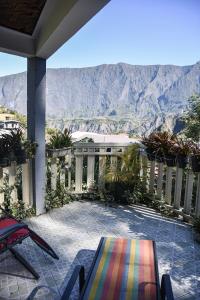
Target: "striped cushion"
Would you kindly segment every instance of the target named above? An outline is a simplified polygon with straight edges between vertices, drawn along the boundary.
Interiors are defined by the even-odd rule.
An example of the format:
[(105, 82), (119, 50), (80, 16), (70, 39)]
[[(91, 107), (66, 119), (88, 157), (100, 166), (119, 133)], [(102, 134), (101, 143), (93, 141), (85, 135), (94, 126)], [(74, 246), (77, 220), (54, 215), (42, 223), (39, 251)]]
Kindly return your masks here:
[(128, 299), (152, 300), (157, 299), (156, 292), (156, 278), (154, 252), (152, 240), (131, 240), (120, 238), (104, 238), (99, 253), (84, 294), (83, 299), (96, 300), (130, 300)]

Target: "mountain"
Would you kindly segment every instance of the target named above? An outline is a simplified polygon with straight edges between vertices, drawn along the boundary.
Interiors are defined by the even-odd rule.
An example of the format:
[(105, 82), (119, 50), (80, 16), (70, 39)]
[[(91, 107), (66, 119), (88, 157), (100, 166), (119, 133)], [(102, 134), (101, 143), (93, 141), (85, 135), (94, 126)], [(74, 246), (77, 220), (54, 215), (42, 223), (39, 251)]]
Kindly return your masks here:
[[(94, 131), (104, 133), (119, 132), (140, 133), (149, 132), (161, 126), (168, 128), (179, 130), (180, 123), (179, 118), (187, 106), (187, 99), (194, 94), (200, 94), (200, 62), (193, 65), (187, 66), (161, 65), (149, 65), (145, 66), (131, 65), (123, 63), (84, 68), (74, 68), (52, 69), (47, 69), (47, 115), (48, 125), (61, 128), (68, 127), (74, 130)], [(0, 78), (0, 105), (16, 110), (24, 114), (26, 113), (26, 73), (11, 75)]]

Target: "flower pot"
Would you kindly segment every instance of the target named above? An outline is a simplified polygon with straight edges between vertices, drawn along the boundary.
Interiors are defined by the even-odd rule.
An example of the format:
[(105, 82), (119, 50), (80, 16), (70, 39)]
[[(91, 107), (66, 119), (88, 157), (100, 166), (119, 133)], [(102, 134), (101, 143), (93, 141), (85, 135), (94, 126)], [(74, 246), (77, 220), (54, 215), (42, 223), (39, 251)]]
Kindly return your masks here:
[(16, 160), (17, 164), (22, 164), (26, 163), (26, 153), (24, 149), (20, 149), (15, 151)]
[(154, 151), (147, 148), (146, 151), (148, 160), (151, 161), (155, 161), (155, 154), (152, 152)]
[(158, 163), (164, 163), (165, 161), (164, 157), (162, 156), (156, 156), (155, 158)]
[(172, 167), (176, 166), (176, 160), (175, 156), (171, 155), (167, 155), (169, 156), (165, 156), (165, 161), (168, 167)]
[(9, 166), (10, 164), (10, 162), (8, 158), (6, 157), (2, 157), (4, 158), (0, 158), (0, 167), (4, 168)]
[(193, 172), (200, 172), (200, 156), (192, 156), (191, 159), (191, 165)]
[(188, 157), (183, 155), (177, 155), (176, 162), (177, 162), (177, 166), (180, 168), (181, 168), (185, 169), (188, 163)]
[(147, 157), (149, 161), (155, 161), (155, 155), (152, 153), (153, 154), (147, 153)]

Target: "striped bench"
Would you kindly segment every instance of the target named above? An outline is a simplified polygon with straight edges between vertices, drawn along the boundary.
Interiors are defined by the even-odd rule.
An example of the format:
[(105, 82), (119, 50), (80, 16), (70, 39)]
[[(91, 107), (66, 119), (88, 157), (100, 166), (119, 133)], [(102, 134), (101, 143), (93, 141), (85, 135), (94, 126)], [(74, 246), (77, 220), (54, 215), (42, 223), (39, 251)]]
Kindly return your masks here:
[(65, 292), (63, 295), (62, 300), (69, 298), (72, 288), (74, 285), (78, 274), (80, 274), (80, 299), (85, 300), (157, 300), (161, 299), (174, 300), (171, 285), (169, 275), (163, 275), (161, 289), (160, 289), (155, 242), (150, 240), (132, 240), (128, 239), (107, 237), (108, 238), (101, 238), (95, 257), (86, 280), (84, 280), (84, 267), (78, 266), (70, 280)]

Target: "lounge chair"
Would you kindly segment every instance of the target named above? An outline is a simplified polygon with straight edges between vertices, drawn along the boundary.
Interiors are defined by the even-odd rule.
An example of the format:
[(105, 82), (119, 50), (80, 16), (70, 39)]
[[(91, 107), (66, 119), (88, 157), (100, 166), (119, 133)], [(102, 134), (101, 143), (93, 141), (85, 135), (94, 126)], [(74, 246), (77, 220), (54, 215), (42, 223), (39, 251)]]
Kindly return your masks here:
[(43, 250), (55, 259), (59, 259), (58, 257), (51, 247), (38, 235), (32, 230), (26, 224), (15, 219), (14, 217), (10, 216), (0, 217), (0, 254), (8, 250), (15, 256), (15, 258), (23, 264), (25, 268), (29, 270), (36, 279), (39, 279), (39, 275), (25, 258), (13, 247), (17, 244), (21, 244), (23, 240), (29, 237)]
[(83, 266), (76, 266), (72, 275), (62, 295), (58, 295), (55, 290), (47, 286), (38, 286), (32, 291), (27, 300), (33, 300), (40, 289), (47, 288), (54, 295), (56, 300), (69, 300), (71, 293), (76, 282), (79, 276), (79, 300), (99, 299), (108, 300), (112, 299), (117, 300), (125, 299), (162, 300), (174, 300), (170, 277), (168, 274), (163, 274), (161, 282), (161, 286), (160, 288), (156, 251), (154, 241), (146, 240), (131, 240), (120, 238), (101, 238), (100, 242), (86, 280), (85, 279)]

